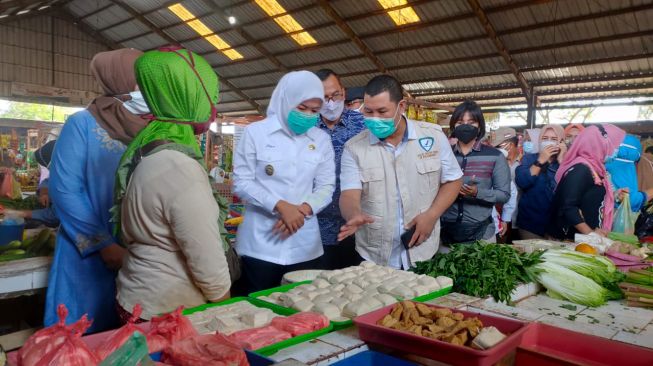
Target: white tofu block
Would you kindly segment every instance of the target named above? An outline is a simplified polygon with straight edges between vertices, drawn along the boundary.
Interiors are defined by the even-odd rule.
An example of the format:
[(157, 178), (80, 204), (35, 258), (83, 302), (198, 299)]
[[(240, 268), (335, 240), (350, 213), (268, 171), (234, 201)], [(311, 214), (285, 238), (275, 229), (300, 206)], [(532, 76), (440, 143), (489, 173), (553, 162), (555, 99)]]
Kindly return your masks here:
[(377, 291), (382, 294), (389, 294), (393, 291), (391, 290), (395, 287), (393, 285), (385, 284), (377, 287)]
[(433, 288), (436, 284), (439, 288), (439, 285), (436, 279), (432, 277), (428, 276), (424, 276), (424, 277), (418, 279), (418, 283), (421, 285), (426, 286), (430, 288)]
[(312, 308), (314, 304), (310, 300), (306, 299), (301, 299), (293, 304), (292, 308), (299, 311), (308, 311)]
[(294, 288), (287, 292), (288, 294), (297, 295), (302, 295), (303, 293), (302, 289)]
[(317, 278), (321, 278), (327, 280), (327, 281), (333, 276), (335, 271), (327, 270), (323, 270), (317, 277)]
[(363, 289), (367, 288), (370, 284), (370, 283), (363, 278), (358, 278), (354, 280), (353, 284)]
[(453, 281), (451, 278), (444, 276), (437, 276), (436, 279), (441, 288), (445, 288), (453, 286)]
[(329, 287), (330, 283), (327, 280), (319, 278), (312, 282), (312, 285), (318, 288), (324, 288)]
[(362, 301), (357, 301), (347, 304), (342, 311), (342, 315), (351, 318), (359, 316), (367, 313), (373, 310), (367, 302), (360, 300)]
[(346, 286), (347, 285), (341, 284), (336, 284), (338, 285), (333, 285), (330, 287), (331, 291), (336, 292), (342, 292)]
[(365, 303), (372, 309), (375, 310), (382, 308), (384, 306), (383, 302), (382, 302), (377, 299), (373, 297), (368, 297), (370, 298), (364, 298)]
[(354, 302), (359, 300), (362, 299), (362, 295), (355, 293), (344, 293), (343, 296), (344, 299), (346, 299), (350, 302)]
[(367, 268), (371, 268), (376, 267), (376, 264), (374, 262), (368, 261), (364, 261), (359, 265), (362, 267)]
[(278, 292), (274, 292), (269, 295), (269, 298), (276, 300), (279, 300), (281, 296), (284, 293)]
[(405, 286), (400, 285), (393, 288), (390, 292), (391, 295), (405, 299), (411, 299), (415, 297), (415, 292), (411, 289)]
[(245, 328), (243, 324), (235, 318), (229, 317), (216, 317), (205, 327), (212, 331), (216, 331), (223, 334), (228, 335), (241, 329)]
[(379, 294), (379, 292), (374, 288), (366, 290), (361, 294), (364, 297), (362, 298), (367, 298), (375, 296)]
[(335, 318), (339, 318), (341, 315), (341, 310), (335, 305), (328, 303), (315, 303), (311, 311), (319, 313), (325, 316), (331, 320)]
[(340, 281), (341, 283), (346, 281), (349, 280), (354, 280), (358, 277), (356, 274), (349, 272), (345, 274), (344, 274), (341, 279)]
[(347, 285), (347, 286), (343, 291), (343, 292), (348, 293), (355, 293), (359, 294), (363, 292), (364, 290), (360, 287), (354, 284), (349, 284), (351, 285)]
[(338, 307), (338, 309), (343, 310), (346, 305), (351, 302), (351, 301), (345, 298), (339, 297), (335, 298), (333, 298), (330, 303)]
[(274, 314), (271, 310), (267, 309), (260, 309), (260, 310), (243, 315), (240, 319), (240, 321), (249, 327), (253, 328), (267, 325), (271, 320)]
[(304, 293), (304, 296), (310, 300), (312, 300), (319, 295), (318, 294), (318, 293), (314, 291), (310, 291), (312, 292), (308, 292)]
[(286, 295), (282, 297), (284, 306), (288, 307), (292, 307), (295, 303), (306, 298), (299, 296), (290, 294), (286, 294)]
[(390, 295), (386, 294), (379, 294), (374, 297), (379, 301), (382, 302), (384, 306), (392, 305), (393, 304), (399, 301), (394, 297)]
[(330, 294), (325, 294), (317, 296), (311, 300), (314, 302), (315, 303), (329, 303), (333, 298), (334, 297)]
[(422, 296), (427, 294), (431, 292), (428, 287), (420, 285), (419, 285), (412, 287), (412, 289), (415, 293), (415, 296)]

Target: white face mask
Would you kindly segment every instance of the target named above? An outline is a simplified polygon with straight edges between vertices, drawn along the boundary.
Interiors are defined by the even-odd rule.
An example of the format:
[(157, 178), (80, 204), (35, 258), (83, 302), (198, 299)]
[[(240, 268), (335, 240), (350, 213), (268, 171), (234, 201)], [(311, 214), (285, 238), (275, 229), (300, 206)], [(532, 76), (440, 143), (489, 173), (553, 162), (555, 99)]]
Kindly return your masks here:
[(542, 141), (540, 144), (540, 149), (541, 151), (545, 149), (548, 145), (549, 146), (557, 145), (557, 142), (553, 141)]
[(123, 102), (123, 106), (130, 112), (136, 115), (140, 115), (149, 114), (150, 112), (149, 108), (146, 103), (140, 91), (135, 91), (129, 93), (131, 100)]
[(509, 158), (508, 157), (509, 152), (506, 150), (501, 148), (497, 149), (503, 154), (505, 158)]
[(344, 100), (337, 101), (329, 100), (328, 102), (323, 104), (321, 108), (320, 113), (323, 117), (330, 121), (335, 121), (339, 119), (344, 109)]

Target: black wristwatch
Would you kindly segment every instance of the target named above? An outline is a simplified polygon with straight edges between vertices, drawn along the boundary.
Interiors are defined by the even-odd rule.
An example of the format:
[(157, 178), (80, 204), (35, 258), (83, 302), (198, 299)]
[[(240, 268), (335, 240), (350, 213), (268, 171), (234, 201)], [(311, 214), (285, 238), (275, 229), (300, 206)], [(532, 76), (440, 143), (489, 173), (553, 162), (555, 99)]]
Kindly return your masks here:
[(548, 164), (548, 162), (546, 162), (543, 164), (536, 160), (533, 164), (535, 166), (540, 167), (538, 168), (543, 168), (547, 166)]

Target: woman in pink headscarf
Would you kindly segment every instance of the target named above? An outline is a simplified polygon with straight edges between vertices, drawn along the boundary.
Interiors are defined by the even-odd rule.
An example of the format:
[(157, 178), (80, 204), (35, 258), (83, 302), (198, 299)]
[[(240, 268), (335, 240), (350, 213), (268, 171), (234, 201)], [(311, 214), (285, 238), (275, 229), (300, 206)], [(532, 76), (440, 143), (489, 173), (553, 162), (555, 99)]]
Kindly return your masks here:
[(625, 131), (613, 125), (607, 124), (588, 127), (579, 134), (556, 173), (556, 179), (558, 183), (551, 208), (552, 216), (547, 230), (550, 235), (558, 239), (573, 239), (576, 233), (589, 234), (593, 232), (604, 236), (611, 230), (614, 212), (614, 192), (604, 164), (614, 159), (621, 143), (626, 135)]

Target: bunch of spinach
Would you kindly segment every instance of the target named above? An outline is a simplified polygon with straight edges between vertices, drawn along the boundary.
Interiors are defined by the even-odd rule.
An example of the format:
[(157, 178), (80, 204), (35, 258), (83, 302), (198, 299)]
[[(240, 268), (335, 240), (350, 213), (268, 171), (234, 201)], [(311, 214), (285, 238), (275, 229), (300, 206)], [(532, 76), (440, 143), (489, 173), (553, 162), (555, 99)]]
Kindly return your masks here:
[(520, 253), (510, 245), (492, 244), (481, 242), (476, 242), (472, 244), (455, 244), (449, 253), (438, 253), (430, 260), (417, 263), (413, 271), (419, 274), (424, 274), (435, 277), (440, 275), (451, 277), (454, 281), (454, 291), (477, 297), (485, 297), (491, 294), (497, 301), (509, 303), (511, 294), (518, 284), (529, 282), (534, 280), (525, 269), (541, 262), (541, 256), (544, 252)]

